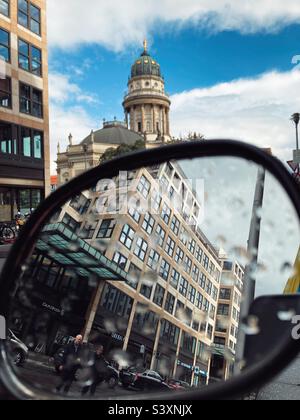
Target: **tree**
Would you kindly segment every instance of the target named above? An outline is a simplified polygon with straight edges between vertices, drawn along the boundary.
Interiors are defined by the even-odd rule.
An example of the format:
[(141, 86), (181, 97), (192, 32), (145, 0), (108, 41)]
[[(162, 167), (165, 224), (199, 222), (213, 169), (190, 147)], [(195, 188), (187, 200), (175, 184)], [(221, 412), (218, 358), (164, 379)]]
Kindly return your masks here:
[(126, 155), (136, 151), (145, 149), (146, 145), (144, 140), (138, 140), (134, 145), (130, 145), (122, 144), (119, 147), (115, 148), (111, 148), (107, 149), (100, 159), (100, 164), (101, 164), (108, 161), (120, 156)]

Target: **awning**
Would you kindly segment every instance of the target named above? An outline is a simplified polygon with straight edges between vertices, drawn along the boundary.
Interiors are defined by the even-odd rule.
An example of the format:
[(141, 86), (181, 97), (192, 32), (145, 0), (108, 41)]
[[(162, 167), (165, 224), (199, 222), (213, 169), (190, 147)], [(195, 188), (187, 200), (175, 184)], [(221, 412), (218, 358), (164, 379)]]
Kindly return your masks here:
[(89, 278), (96, 276), (104, 280), (119, 281), (127, 281), (129, 276), (125, 271), (118, 267), (115, 263), (108, 259), (92, 246), (72, 232), (69, 227), (62, 223), (46, 225), (43, 230), (40, 239), (37, 241), (36, 250), (59, 265), (78, 274), (79, 276)]

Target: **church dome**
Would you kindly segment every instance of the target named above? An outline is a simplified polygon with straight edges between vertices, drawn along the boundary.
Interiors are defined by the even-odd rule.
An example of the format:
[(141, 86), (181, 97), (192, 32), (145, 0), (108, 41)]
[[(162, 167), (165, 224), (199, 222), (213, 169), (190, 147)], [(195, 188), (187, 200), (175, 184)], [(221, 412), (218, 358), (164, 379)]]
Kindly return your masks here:
[(120, 145), (124, 144), (130, 146), (135, 145), (137, 141), (144, 140), (142, 136), (137, 133), (127, 129), (127, 128), (123, 123), (116, 121), (104, 123), (104, 127), (101, 129), (91, 133), (90, 135), (81, 142), (81, 144), (86, 144), (88, 145), (93, 143), (96, 144)]
[(147, 48), (147, 43), (145, 40), (144, 45), (144, 50), (139, 59), (136, 60), (132, 67), (131, 72), (131, 77), (146, 76), (151, 76), (162, 77), (159, 63), (148, 53)]

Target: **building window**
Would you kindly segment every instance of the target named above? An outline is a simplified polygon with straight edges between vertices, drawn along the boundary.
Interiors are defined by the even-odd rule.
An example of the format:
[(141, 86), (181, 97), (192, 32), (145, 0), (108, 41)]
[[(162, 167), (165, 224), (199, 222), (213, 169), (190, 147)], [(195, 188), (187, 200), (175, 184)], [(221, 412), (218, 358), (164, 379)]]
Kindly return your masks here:
[(199, 272), (200, 272), (198, 267), (195, 264), (193, 267), (192, 273), (192, 277), (195, 282), (198, 283), (199, 277)]
[(20, 39), (19, 40), (18, 44), (19, 46), (19, 54), (18, 52), (19, 67), (24, 70), (28, 71), (38, 76), (42, 76), (42, 54), (41, 50), (30, 44)]
[(127, 223), (123, 228), (120, 237), (120, 242), (126, 246), (126, 248), (130, 250), (132, 246), (134, 238), (135, 232)]
[(209, 280), (207, 280), (206, 289), (207, 294), (210, 296), (212, 295), (212, 289), (213, 285), (211, 281)]
[(20, 112), (31, 115), (38, 118), (43, 118), (43, 92), (29, 85), (24, 84), (20, 82)]
[(204, 298), (202, 294), (199, 292), (197, 292), (196, 301), (196, 307), (200, 310), (202, 310), (203, 302)]
[(185, 245), (187, 245), (188, 239), (188, 233), (186, 229), (184, 228), (183, 227), (180, 233), (180, 238), (181, 242)]
[(207, 333), (208, 338), (211, 340), (212, 340), (213, 336), (213, 326), (210, 324), (208, 324)]
[(18, 23), (23, 26), (27, 28), (33, 32), (38, 35), (41, 35), (41, 12), (39, 8), (28, 1), (26, 0), (18, 0)]
[(91, 200), (86, 198), (83, 194), (82, 194), (73, 198), (70, 204), (70, 208), (71, 206), (75, 211), (81, 215), (82, 215), (86, 214), (88, 210), (91, 203)]
[(207, 271), (208, 271), (209, 263), (209, 258), (205, 253), (204, 255), (203, 262), (203, 266), (206, 270)]
[(219, 320), (217, 320), (216, 323), (216, 332), (223, 333), (225, 334), (228, 331), (226, 326), (225, 323)]
[(106, 239), (107, 239), (111, 238), (115, 227), (116, 223), (114, 219), (107, 219), (102, 221), (99, 231), (98, 230), (97, 238)]
[(160, 269), (159, 275), (166, 281), (168, 280), (168, 278), (170, 270), (170, 264), (168, 264), (166, 260), (163, 259), (162, 262)]
[(218, 291), (217, 287), (214, 286), (213, 289), (212, 297), (214, 301), (217, 301), (218, 299)]
[(12, 102), (11, 83), (11, 79), (8, 77), (7, 77), (3, 79), (0, 76), (0, 107), (8, 108), (12, 108)]
[(128, 214), (129, 212), (129, 214), (136, 223), (139, 224), (139, 223), (141, 216), (137, 209), (135, 208), (130, 208)]
[(182, 277), (181, 277), (179, 285), (179, 292), (182, 296), (186, 297), (187, 296), (188, 286), (188, 281)]
[(166, 233), (163, 228), (159, 225), (158, 225), (156, 229), (156, 234), (158, 238), (158, 245), (161, 247), (163, 247), (164, 242), (166, 234)]
[(180, 278), (180, 274), (174, 269), (172, 271), (170, 284), (176, 289), (177, 289), (179, 282)]
[(152, 197), (151, 202), (151, 207), (155, 214), (158, 214), (159, 212), (162, 200), (162, 199), (159, 193), (156, 192), (154, 196)]
[(216, 336), (214, 340), (215, 347), (220, 349), (224, 349), (226, 344), (226, 339), (221, 337)]
[(163, 302), (165, 293), (165, 289), (158, 284), (157, 283), (154, 295), (153, 302), (157, 305), (161, 307), (163, 306)]
[(191, 273), (192, 265), (192, 261), (187, 255), (185, 258), (184, 266), (184, 270), (189, 274)]
[(200, 274), (199, 280), (199, 284), (202, 290), (205, 290), (206, 285), (206, 281), (207, 279), (204, 273), (202, 271)]
[(171, 257), (173, 257), (174, 252), (175, 248), (175, 243), (170, 236), (169, 238), (168, 236), (165, 248), (166, 253)]
[(121, 269), (125, 270), (128, 259), (125, 256), (118, 252), (117, 251), (114, 255), (113, 260)]
[(174, 325), (168, 321), (164, 319), (163, 319), (161, 323), (161, 328), (160, 335), (161, 339), (162, 339), (172, 345), (176, 346), (178, 345), (180, 332), (179, 328)]
[(140, 294), (144, 296), (145, 297), (150, 300), (153, 288), (153, 286), (145, 285), (147, 284), (142, 284), (140, 291)]
[(148, 245), (146, 241), (139, 237), (137, 240), (135, 249), (134, 254), (142, 261), (146, 260), (145, 259), (148, 247)]
[(217, 314), (223, 316), (229, 316), (229, 305), (223, 304), (219, 304)]
[(137, 188), (140, 193), (141, 193), (144, 198), (147, 198), (149, 194), (151, 186), (150, 182), (149, 182), (145, 176), (142, 176), (139, 183)]
[(143, 230), (149, 235), (151, 235), (152, 234), (155, 223), (155, 219), (148, 213), (146, 213), (142, 226)]
[(131, 287), (136, 290), (137, 290), (138, 285), (141, 277), (141, 270), (132, 263), (131, 262), (129, 269), (129, 279), (126, 283)]
[(216, 312), (216, 307), (213, 305), (211, 305), (210, 309), (210, 313), (209, 315), (212, 320), (216, 319), (215, 318)]
[(225, 288), (221, 288), (220, 291), (219, 299), (220, 298), (222, 300), (226, 300), (230, 301), (231, 299), (231, 294), (232, 296), (231, 292), (232, 293), (230, 289)]
[(200, 264), (202, 263), (203, 251), (200, 246), (197, 246), (196, 251), (195, 257)]
[(82, 238), (87, 239), (92, 239), (95, 233), (98, 223), (97, 221), (93, 222), (86, 222), (84, 225), (84, 227), (80, 235)]
[(176, 263), (181, 264), (183, 262), (184, 254), (183, 250), (179, 247), (178, 247), (176, 251), (175, 260)]
[(167, 226), (169, 224), (171, 215), (171, 209), (166, 205), (168, 204), (164, 204), (162, 210), (161, 217)]
[(7, 62), (11, 61), (10, 60), (10, 34), (6, 31), (0, 28), (0, 57), (1, 61), (3, 59)]
[(181, 349), (186, 352), (190, 354), (194, 354), (196, 352), (196, 348), (197, 342), (196, 338), (189, 335), (188, 333), (184, 332), (183, 332), (182, 336)]
[(182, 320), (181, 319), (183, 315), (182, 315), (184, 312), (184, 304), (185, 303), (181, 302), (178, 298), (176, 306), (176, 311), (175, 315), (178, 319)]
[(9, 0), (0, 0), (0, 13), (8, 17), (9, 17), (10, 13), (10, 9)]
[(43, 154), (42, 147), (43, 149), (43, 133), (37, 131), (33, 131), (30, 129), (23, 127), (21, 129), (21, 140), (22, 146), (23, 156), (28, 157), (32, 157), (37, 159), (41, 159)]
[(192, 239), (189, 241), (188, 248), (188, 249), (191, 253), (193, 255), (195, 251), (196, 243), (194, 239)]
[(192, 286), (190, 284), (188, 295), (188, 300), (193, 304), (194, 304), (196, 295), (196, 289)]
[(165, 306), (165, 310), (172, 315), (173, 315), (175, 304), (175, 297), (170, 293), (168, 293), (167, 296)]
[(158, 267), (158, 261), (159, 263), (160, 255), (153, 249), (151, 249), (149, 253), (148, 261), (147, 265), (154, 271), (156, 271)]
[(178, 236), (180, 227), (180, 222), (176, 216), (173, 216), (171, 224), (171, 228), (173, 232), (176, 236)]
[(101, 307), (123, 319), (128, 320), (130, 316), (132, 308), (133, 302), (131, 298), (120, 291), (111, 285), (107, 284), (105, 287), (102, 298), (100, 304), (100, 311)]
[(209, 309), (210, 305), (208, 300), (206, 299), (204, 299), (203, 307), (203, 311), (207, 313), (209, 312)]
[(17, 140), (13, 139), (12, 136), (12, 126), (9, 124), (1, 124), (0, 122), (0, 153), (7, 154), (12, 154), (16, 155), (18, 153), (17, 146)]
[(66, 213), (63, 218), (62, 221), (64, 224), (71, 228), (71, 230), (76, 234), (80, 227), (80, 222), (78, 222), (67, 213)]

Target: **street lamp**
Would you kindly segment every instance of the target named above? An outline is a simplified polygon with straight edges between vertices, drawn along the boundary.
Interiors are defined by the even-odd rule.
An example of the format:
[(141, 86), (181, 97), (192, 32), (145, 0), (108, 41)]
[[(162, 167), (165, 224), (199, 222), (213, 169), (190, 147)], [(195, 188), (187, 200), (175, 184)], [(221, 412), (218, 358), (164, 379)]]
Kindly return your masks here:
[(85, 158), (85, 171), (87, 171), (87, 158), (88, 146), (85, 142), (83, 145), (83, 149)]
[(292, 115), (291, 120), (295, 123), (296, 129), (296, 149), (298, 152), (299, 148), (299, 142), (298, 127), (300, 120), (300, 113), (296, 113)]

